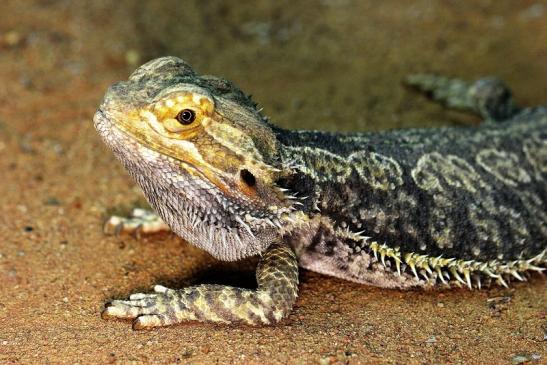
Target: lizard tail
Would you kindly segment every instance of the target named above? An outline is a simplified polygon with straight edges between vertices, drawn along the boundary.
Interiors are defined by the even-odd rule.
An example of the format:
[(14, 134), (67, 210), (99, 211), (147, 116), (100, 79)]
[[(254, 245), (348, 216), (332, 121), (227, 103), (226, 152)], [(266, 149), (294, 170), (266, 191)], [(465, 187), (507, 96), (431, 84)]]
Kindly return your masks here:
[(442, 104), (448, 108), (459, 110), (479, 115), (486, 120), (495, 121), (501, 121), (509, 119), (521, 110), (513, 101), (512, 94), (510, 90), (502, 80), (492, 77), (479, 79), (472, 84), (460, 79), (456, 79), (430, 74), (415, 74), (407, 76), (404, 82), (407, 85), (413, 87), (429, 96), (433, 100)]

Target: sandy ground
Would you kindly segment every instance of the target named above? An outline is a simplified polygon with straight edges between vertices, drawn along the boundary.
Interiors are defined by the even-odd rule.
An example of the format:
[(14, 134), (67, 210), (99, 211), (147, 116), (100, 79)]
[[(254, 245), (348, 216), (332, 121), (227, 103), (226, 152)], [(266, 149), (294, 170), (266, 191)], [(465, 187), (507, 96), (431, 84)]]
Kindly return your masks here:
[(509, 81), (519, 102), (533, 105), (547, 100), (547, 3), (538, 1), (463, 1), (459, 2), (326, 0), (315, 2), (280, 1), (231, 7), (225, 2), (153, 2), (121, 1), (117, 2), (21, 1), (3, 0), (0, 15), (0, 312), (0, 364), (37, 363), (435, 363), (545, 363), (547, 321), (546, 280), (537, 277), (529, 283), (515, 284), (511, 289), (495, 288), (481, 291), (401, 292), (367, 287), (302, 271), (300, 296), (292, 315), (280, 326), (268, 328), (230, 327), (193, 323), (146, 332), (132, 332), (129, 322), (103, 321), (99, 315), (104, 302), (160, 283), (180, 287), (203, 281), (252, 286), (252, 269), (222, 264), (178, 238), (165, 235), (140, 239), (105, 236), (100, 228), (110, 211), (130, 208), (142, 196), (94, 132), (91, 118), (108, 84), (125, 77), (139, 63), (156, 56), (172, 54), (186, 58), (200, 71), (229, 77), (263, 104), (266, 113), (282, 126), (336, 130), (374, 130), (405, 126), (425, 126), (478, 122), (473, 118), (446, 112), (400, 87), (401, 76), (415, 71), (434, 71), (471, 78), (493, 73)]

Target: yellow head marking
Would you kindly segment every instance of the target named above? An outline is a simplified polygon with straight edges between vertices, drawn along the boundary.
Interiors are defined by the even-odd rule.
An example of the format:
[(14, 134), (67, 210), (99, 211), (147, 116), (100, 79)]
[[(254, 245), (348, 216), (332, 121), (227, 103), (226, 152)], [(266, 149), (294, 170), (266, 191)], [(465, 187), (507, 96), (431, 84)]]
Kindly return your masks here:
[(151, 105), (141, 111), (140, 116), (146, 119), (152, 128), (161, 135), (168, 138), (179, 139), (187, 139), (196, 135), (204, 124), (207, 124), (214, 112), (214, 101), (208, 97), (191, 92), (180, 92), (174, 94)]
[(242, 108), (235, 103), (221, 98), (215, 98), (205, 89), (187, 87), (189, 88), (167, 91), (150, 103), (125, 113), (119, 120), (119, 127), (131, 134), (147, 148), (181, 162), (180, 166), (190, 174), (208, 180), (226, 195), (238, 201), (273, 201), (277, 205), (283, 205), (278, 191), (271, 187), (280, 171), (270, 165), (268, 157), (275, 154), (275, 139), (270, 129), (259, 121), (251, 111)]

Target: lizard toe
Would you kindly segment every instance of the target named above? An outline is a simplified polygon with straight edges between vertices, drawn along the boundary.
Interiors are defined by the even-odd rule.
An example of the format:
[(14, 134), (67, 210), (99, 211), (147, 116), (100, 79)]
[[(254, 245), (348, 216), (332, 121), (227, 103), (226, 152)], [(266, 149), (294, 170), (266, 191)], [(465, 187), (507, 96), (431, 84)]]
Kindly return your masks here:
[(115, 318), (124, 319), (131, 319), (136, 318), (141, 315), (151, 314), (160, 312), (158, 310), (156, 298), (143, 298), (143, 299), (123, 301), (121, 300), (114, 300), (106, 304), (101, 316), (104, 319), (111, 319)]
[(165, 314), (153, 314), (149, 315), (142, 315), (136, 318), (133, 322), (132, 326), (133, 330), (140, 330), (151, 329), (157, 327), (161, 327), (169, 325), (175, 323), (170, 317)]

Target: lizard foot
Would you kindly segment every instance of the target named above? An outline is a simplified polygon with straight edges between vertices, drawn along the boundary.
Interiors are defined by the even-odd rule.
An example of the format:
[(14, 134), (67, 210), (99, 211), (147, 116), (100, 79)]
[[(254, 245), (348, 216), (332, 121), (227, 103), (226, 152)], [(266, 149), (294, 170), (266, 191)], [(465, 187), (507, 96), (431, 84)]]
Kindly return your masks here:
[(139, 208), (135, 208), (129, 217), (111, 216), (104, 226), (104, 230), (105, 234), (114, 235), (118, 236), (122, 233), (134, 234), (138, 239), (142, 233), (148, 234), (160, 232), (167, 232), (171, 230), (156, 213), (152, 211)]
[(170, 325), (181, 321), (177, 319), (177, 311), (181, 311), (181, 315), (183, 309), (176, 305), (180, 300), (180, 295), (178, 291), (164, 287), (160, 285), (155, 285), (153, 294), (144, 294), (142, 293), (132, 294), (128, 300), (115, 300), (107, 304), (101, 315), (103, 319), (134, 319), (133, 324), (133, 329), (137, 330)]
[(256, 290), (247, 289), (218, 285), (201, 285), (189, 287), (179, 290), (174, 290), (158, 285), (154, 286), (154, 293), (148, 294), (139, 293), (131, 295), (129, 300), (114, 300), (107, 304), (101, 315), (103, 319), (133, 319), (133, 329), (138, 330), (164, 326), (194, 320), (206, 322), (235, 323), (242, 323), (250, 325), (266, 325), (276, 323), (289, 314), (296, 299), (298, 287), (298, 267), (295, 255), (291, 248), (285, 245), (273, 244), (263, 255), (258, 265), (256, 274), (258, 286)]

